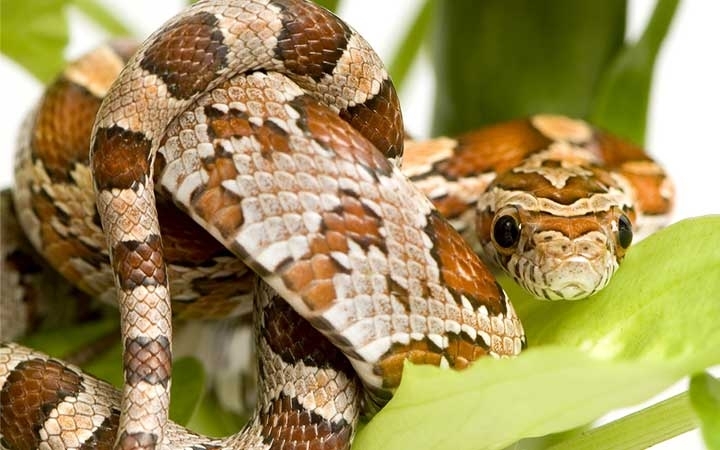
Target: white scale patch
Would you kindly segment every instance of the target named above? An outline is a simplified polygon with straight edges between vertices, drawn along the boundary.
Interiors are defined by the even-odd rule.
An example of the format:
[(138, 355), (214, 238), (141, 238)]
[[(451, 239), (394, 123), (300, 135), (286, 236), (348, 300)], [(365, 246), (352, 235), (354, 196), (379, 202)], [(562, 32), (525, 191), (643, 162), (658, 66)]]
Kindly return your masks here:
[(586, 142), (593, 138), (593, 130), (585, 121), (573, 119), (564, 116), (544, 114), (546, 115), (537, 115), (530, 118), (532, 124), (542, 133), (546, 136), (556, 141), (568, 141), (576, 143)]
[(68, 79), (80, 86), (84, 87), (95, 96), (102, 99), (106, 94), (109, 87), (123, 68), (124, 63), (117, 53), (110, 47), (103, 45), (87, 54), (80, 59), (72, 63), (65, 69), (64, 74)]
[(630, 201), (625, 192), (612, 186), (607, 193), (596, 193), (587, 198), (581, 198), (568, 205), (564, 205), (545, 198), (538, 198), (531, 194), (520, 191), (508, 191), (495, 187), (490, 190), (490, 195), (485, 196), (477, 205), (481, 209), (489, 207), (493, 210), (498, 210), (504, 205), (513, 205), (527, 211), (544, 212), (561, 217), (569, 217), (580, 216), (596, 212), (607, 211), (616, 206), (630, 206)]
[(85, 401), (78, 397), (67, 397), (54, 408), (49, 414), (41, 429), (38, 431), (40, 438), (46, 441), (50, 448), (78, 448), (86, 441), (91, 438), (94, 431), (101, 425), (106, 418), (95, 413), (92, 406), (94, 401), (81, 393), (80, 395), (85, 397)]
[[(422, 176), (432, 173), (433, 169), (433, 165), (441, 161), (447, 160), (453, 157), (457, 141), (446, 137), (433, 138), (435, 139), (419, 141), (406, 140), (404, 144), (403, 160), (401, 168), (404, 175), (409, 178)], [(423, 178), (415, 184), (425, 182), (428, 178)], [(426, 189), (420, 188), (423, 192), (427, 193)]]
[(366, 102), (369, 98), (379, 92), (382, 82), (389, 78), (382, 62), (369, 45), (359, 34), (353, 33), (347, 43), (346, 50), (338, 61), (331, 77), (325, 77), (320, 83), (324, 90), (332, 95), (328, 100), (328, 104), (340, 110)]
[[(581, 156), (583, 151), (589, 157), (593, 157), (590, 153), (586, 151), (570, 145), (564, 142), (554, 142), (548, 150), (532, 156), (523, 164), (512, 171), (518, 173), (536, 173), (541, 175), (549, 181), (555, 188), (560, 189), (564, 188), (569, 179), (575, 177), (588, 177), (594, 174), (581, 165), (587, 163), (586, 156)], [(560, 161), (560, 167), (549, 167), (543, 164), (549, 160)]]

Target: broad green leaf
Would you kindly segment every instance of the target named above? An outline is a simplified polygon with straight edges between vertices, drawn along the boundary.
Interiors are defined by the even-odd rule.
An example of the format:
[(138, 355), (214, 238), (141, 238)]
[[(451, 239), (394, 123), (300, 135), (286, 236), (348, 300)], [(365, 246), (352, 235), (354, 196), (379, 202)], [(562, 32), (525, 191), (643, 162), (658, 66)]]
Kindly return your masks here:
[(10, 1), (4, 0), (2, 4), (2, 12), (0, 16), (0, 51), (23, 67), (42, 82), (48, 82), (59, 72), (64, 65), (63, 51), (69, 40), (68, 30), (64, 8), (67, 0), (24, 0)]
[(720, 380), (707, 373), (703, 373), (695, 376), (691, 379), (689, 393), (691, 402), (694, 409), (701, 422), (701, 427), (706, 446), (711, 450), (716, 450), (720, 449)]
[(595, 96), (590, 117), (593, 122), (640, 145), (644, 142), (647, 112), (655, 62), (662, 43), (671, 25), (679, 0), (658, 0), (651, 18), (642, 36), (636, 43), (625, 46), (605, 72)]
[(437, 2), (432, 38), (433, 50), (433, 65), (436, 72), (436, 100), (434, 114), (434, 134), (453, 134), (485, 124), (540, 112), (555, 112), (581, 117), (587, 116), (600, 75), (624, 43), (626, 0), (555, 0), (551, 2), (532, 0), (455, 0)]
[(2, 14), (0, 14), (0, 52), (16, 62), (41, 81), (46, 83), (53, 79), (65, 65), (64, 50), (69, 41), (69, 33), (65, 7), (73, 5), (112, 35), (130, 35), (130, 31), (120, 20), (94, 0), (21, 0), (14, 1), (4, 0), (2, 4)]
[(424, 2), (410, 27), (403, 38), (398, 49), (389, 65), (389, 71), (396, 89), (401, 90), (405, 78), (422, 46), (423, 38), (427, 33), (433, 13), (434, 6), (436, 2), (432, 0), (424, 0)]
[(522, 438), (540, 436), (580, 426), (615, 408), (631, 405), (648, 398), (681, 377), (720, 362), (720, 329), (714, 319), (720, 316), (720, 216), (708, 216), (677, 223), (655, 234), (632, 248), (610, 285), (601, 293), (587, 300), (574, 302), (544, 302), (529, 299), (503, 281), (525, 326), (530, 348), (517, 358), (508, 360), (480, 360), (465, 372), (445, 371), (431, 367), (408, 365), (397, 394), (358, 436), (358, 448), (470, 449), (501, 448)]
[(529, 349), (518, 358), (503, 360), (481, 360), (465, 372), (444, 371), (433, 367), (406, 365), (403, 380), (394, 398), (358, 435), (354, 449), (446, 449), (463, 450), (500, 449), (522, 438), (540, 436), (586, 424), (612, 409), (638, 403), (667, 387), (687, 372), (700, 370), (712, 361), (708, 351), (682, 364), (672, 362), (606, 361), (595, 359), (576, 349), (549, 346)]

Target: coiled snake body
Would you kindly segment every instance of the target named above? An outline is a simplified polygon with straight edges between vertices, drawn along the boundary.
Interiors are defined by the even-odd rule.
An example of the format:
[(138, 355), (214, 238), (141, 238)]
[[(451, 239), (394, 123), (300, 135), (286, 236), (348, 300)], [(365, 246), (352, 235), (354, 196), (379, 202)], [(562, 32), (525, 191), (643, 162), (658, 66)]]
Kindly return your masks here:
[[(403, 151), (403, 125), (396, 94), (378, 57), (358, 34), (325, 10), (300, 0), (220, 0), (199, 2), (170, 21), (136, 51), (121, 43), (103, 47), (70, 65), (45, 96), (21, 139), (14, 199), (17, 215), (30, 241), (58, 271), (86, 293), (119, 304), (123, 345), (124, 390), (120, 394), (74, 367), (15, 344), (0, 346), (0, 441), (5, 448), (307, 448), (348, 448), (360, 409), (372, 410), (386, 402), (399, 382), (404, 360), (461, 369), (482, 355), (514, 356), (525, 346), (522, 326), (505, 294), (473, 250), (448, 221), (538, 297), (585, 297), (606, 284), (643, 216), (665, 216), (672, 194), (663, 172), (638, 149), (581, 122), (554, 116), (541, 116), (491, 127), (456, 139), (409, 144), (402, 174), (396, 163)], [(208, 318), (255, 313), (261, 405), (244, 431), (223, 440), (205, 439), (167, 421), (171, 364), (171, 313), (180, 318)], [(254, 291), (254, 309), (247, 297)]]

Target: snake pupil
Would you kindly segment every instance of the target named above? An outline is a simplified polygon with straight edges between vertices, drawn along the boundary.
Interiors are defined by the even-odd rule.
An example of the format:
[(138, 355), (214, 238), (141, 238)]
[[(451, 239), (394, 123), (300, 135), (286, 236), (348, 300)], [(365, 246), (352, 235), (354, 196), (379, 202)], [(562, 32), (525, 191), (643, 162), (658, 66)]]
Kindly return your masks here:
[(632, 226), (630, 221), (626, 215), (621, 215), (618, 221), (618, 239), (619, 243), (622, 248), (628, 248), (632, 241), (633, 237)]
[(504, 248), (509, 248), (517, 244), (520, 234), (520, 229), (518, 224), (514, 217), (506, 215), (499, 218), (495, 223), (493, 230), (493, 237), (498, 245)]

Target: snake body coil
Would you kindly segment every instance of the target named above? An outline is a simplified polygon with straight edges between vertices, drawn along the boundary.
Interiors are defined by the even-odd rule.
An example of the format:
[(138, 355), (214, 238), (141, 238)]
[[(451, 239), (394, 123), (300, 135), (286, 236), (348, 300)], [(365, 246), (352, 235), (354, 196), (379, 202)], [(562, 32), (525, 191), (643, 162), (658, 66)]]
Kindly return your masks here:
[[(403, 152), (403, 127), (397, 96), (379, 58), (359, 35), (326, 10), (300, 0), (200, 1), (154, 33), (137, 51), (122, 42), (102, 47), (69, 66), (47, 92), (20, 141), (14, 201), (19, 220), (33, 246), (65, 277), (87, 294), (119, 305), (123, 346), (124, 389), (120, 393), (69, 365), (13, 343), (0, 346), (0, 441), (5, 448), (304, 448), (348, 448), (360, 410), (382, 407), (400, 381), (403, 360), (461, 369), (483, 355), (512, 356), (525, 347), (522, 326), (501, 287), (453, 225), (537, 296), (572, 298), (590, 294), (608, 282), (642, 217), (667, 213), (671, 192), (663, 172), (639, 150), (579, 122), (547, 115), (493, 127), (459, 138), (409, 144), (403, 174), (396, 165)], [(254, 309), (261, 398), (256, 413), (244, 431), (220, 441), (199, 436), (167, 420), (171, 371), (171, 318), (209, 318), (246, 314)], [(550, 194), (548, 185), (575, 194)], [(565, 240), (565, 253), (556, 249), (558, 237)]]

